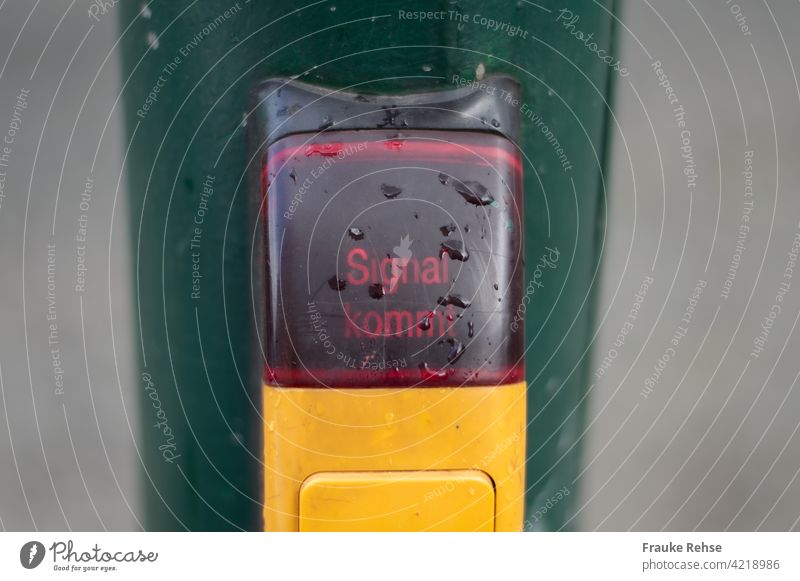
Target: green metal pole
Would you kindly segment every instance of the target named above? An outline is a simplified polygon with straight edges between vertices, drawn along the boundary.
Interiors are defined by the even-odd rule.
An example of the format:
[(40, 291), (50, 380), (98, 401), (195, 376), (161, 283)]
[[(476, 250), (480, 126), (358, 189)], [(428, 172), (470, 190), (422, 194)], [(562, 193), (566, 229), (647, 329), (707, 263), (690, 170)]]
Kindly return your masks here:
[[(587, 365), (604, 214), (603, 163), (608, 121), (608, 89), (619, 68), (606, 55), (613, 55), (613, 0), (568, 2), (566, 6), (523, 1), (492, 4), (477, 0), (272, 2), (267, 0), (125, 1), (122, 6), (124, 93), (129, 139), (128, 166), (140, 340), (139, 360), (143, 426), (140, 444), (149, 530), (257, 530), (261, 527), (259, 380), (252, 372), (257, 351), (252, 343), (251, 244), (248, 222), (246, 114), (250, 89), (258, 81), (269, 76), (295, 76), (322, 85), (392, 93), (449, 87), (494, 73), (512, 74), (523, 86), (521, 146), (525, 155), (526, 243), (526, 327), (529, 404), (526, 530), (560, 529), (574, 512), (588, 378)], [(559, 259), (544, 268), (539, 258), (553, 250)]]

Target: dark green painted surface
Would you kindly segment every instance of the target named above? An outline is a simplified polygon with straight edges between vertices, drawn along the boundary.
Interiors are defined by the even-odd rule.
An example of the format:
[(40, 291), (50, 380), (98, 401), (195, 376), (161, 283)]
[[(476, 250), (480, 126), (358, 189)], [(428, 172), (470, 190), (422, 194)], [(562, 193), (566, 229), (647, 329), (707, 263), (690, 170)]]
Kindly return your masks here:
[[(140, 371), (149, 373), (162, 410), (160, 420), (143, 384), (143, 438), (139, 445), (146, 469), (147, 527), (153, 529), (256, 529), (260, 527), (258, 381), (251, 377), (250, 235), (247, 224), (246, 131), (242, 124), (251, 85), (267, 76), (304, 74), (303, 80), (334, 86), (398, 92), (420, 88), (451, 87), (453, 74), (472, 80), (479, 63), (490, 73), (510, 73), (521, 81), (525, 103), (558, 140), (572, 167), (565, 171), (542, 125), (523, 116), (522, 147), (531, 162), (526, 167), (526, 285), (546, 247), (559, 249), (558, 267), (546, 269), (527, 309), (529, 403), (527, 529), (559, 529), (576, 510), (579, 458), (588, 376), (585, 353), (592, 330), (592, 298), (597, 283), (598, 243), (605, 217), (600, 167), (607, 124), (606, 96), (613, 71), (570, 31), (592, 32), (599, 48), (611, 50), (612, 18), (607, 10), (612, 1), (551, 3), (459, 1), (326, 1), (309, 4), (291, 1), (155, 0), (141, 13), (142, 1), (122, 3), (125, 103), (131, 145), (128, 162), (141, 333)], [(194, 224), (208, 175), (213, 176), (213, 194), (208, 199), (199, 248), (192, 248)], [(400, 18), (400, 11), (455, 11), (468, 15), (466, 23), (450, 17), (422, 22)], [(475, 14), (521, 28), (517, 36), (489, 29)], [(202, 274), (199, 299), (191, 296), (194, 251)], [(581, 18), (568, 30), (556, 19), (563, 5)], [(148, 111), (141, 109), (161, 76), (160, 88)], [(566, 485), (570, 495), (547, 501)], [(181, 455), (166, 462), (163, 450)]]

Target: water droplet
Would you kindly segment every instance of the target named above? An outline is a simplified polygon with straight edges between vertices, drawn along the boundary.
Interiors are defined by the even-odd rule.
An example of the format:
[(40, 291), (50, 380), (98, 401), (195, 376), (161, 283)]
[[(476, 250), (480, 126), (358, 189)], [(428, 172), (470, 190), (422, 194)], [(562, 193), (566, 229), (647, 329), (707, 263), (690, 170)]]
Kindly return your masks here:
[(147, 4), (143, 4), (141, 7), (140, 11), (140, 15), (144, 18), (146, 19), (150, 19), (152, 15), (152, 12), (150, 8)]
[(479, 63), (476, 68), (475, 73), (475, 79), (478, 81), (484, 80), (483, 79), (486, 73), (486, 68), (484, 64), (483, 63)]
[(382, 184), (381, 189), (384, 196), (388, 199), (392, 199), (397, 197), (401, 192), (402, 194), (402, 189), (398, 187), (386, 184)]
[(467, 202), (477, 206), (483, 206), (491, 204), (495, 201), (493, 197), (483, 185), (478, 182), (470, 181), (467, 182), (455, 181), (453, 185), (455, 189)]
[(462, 308), (466, 309), (471, 305), (471, 301), (459, 294), (452, 293), (444, 297), (439, 297), (438, 304), (443, 306), (452, 305)]
[(498, 283), (494, 283), (493, 286), (494, 290), (499, 290), (499, 285)]
[(331, 12), (335, 12), (337, 8), (335, 5), (331, 5), (333, 6), (330, 6), (330, 10)]
[(327, 115), (322, 118), (319, 130), (324, 130), (330, 128), (333, 124), (333, 120), (331, 116)]
[(439, 173), (438, 176), (440, 183), (444, 185), (448, 185), (450, 180), (449, 176), (443, 173)]
[(469, 323), (468, 321), (468, 336), (469, 338), (473, 338), (474, 336), (474, 324), (471, 320)]
[(431, 328), (431, 319), (434, 313), (431, 312), (421, 320), (419, 322), (417, 326), (421, 330), (426, 331)]
[(448, 361), (451, 365), (456, 363), (465, 351), (466, 347), (462, 342), (454, 338), (450, 338), (446, 341), (451, 345), (448, 355)]
[(457, 229), (456, 225), (454, 223), (450, 223), (441, 227), (440, 228), (441, 233), (442, 231), (443, 236), (448, 236), (452, 233), (456, 231)]
[(400, 114), (400, 110), (396, 108), (384, 107), (384, 118), (382, 122), (378, 124), (378, 128), (392, 127), (396, 127), (396, 122), (397, 118)]
[(427, 362), (424, 362), (419, 365), (421, 376), (423, 380), (434, 379), (446, 379), (448, 374), (445, 370), (431, 370)]
[(413, 216), (415, 219), (419, 219), (419, 213), (415, 211), (414, 213), (413, 211)]
[(332, 290), (339, 291), (346, 289), (346, 281), (335, 276), (334, 276), (327, 280), (329, 286)]
[(449, 239), (441, 243), (440, 250), (440, 254), (447, 254), (450, 259), (464, 262), (468, 260), (469, 256), (469, 253), (464, 246), (462, 241), (455, 239)]
[(338, 142), (333, 142), (329, 143), (323, 143), (311, 144), (306, 147), (305, 154), (308, 157), (315, 155), (319, 155), (325, 157), (333, 157), (339, 154), (344, 148), (343, 144)]
[(499, 128), (501, 126), (500, 122), (496, 119), (492, 118), (494, 119), (491, 119), (491, 123), (495, 128)]
[(381, 283), (375, 283), (370, 285), (368, 289), (368, 293), (371, 298), (378, 300), (385, 296), (385, 289)]
[(296, 176), (296, 172), (294, 168), (290, 170), (289, 175), (290, 179), (296, 184), (297, 181)]
[(428, 72), (432, 71), (432, 66), (428, 64), (425, 64), (421, 67), (424, 72)]
[(385, 415), (385, 422), (387, 423), (391, 423), (394, 419), (394, 413), (392, 412), (387, 412)]
[(391, 140), (384, 141), (384, 147), (389, 150), (398, 151), (402, 149), (404, 145), (404, 141), (400, 139), (395, 139)]
[(360, 240), (364, 239), (365, 235), (364, 231), (360, 228), (354, 226), (348, 229), (348, 233), (351, 238), (355, 240)]
[(155, 32), (149, 31), (146, 36), (146, 41), (149, 48), (156, 51), (159, 47), (159, 40), (158, 36)]

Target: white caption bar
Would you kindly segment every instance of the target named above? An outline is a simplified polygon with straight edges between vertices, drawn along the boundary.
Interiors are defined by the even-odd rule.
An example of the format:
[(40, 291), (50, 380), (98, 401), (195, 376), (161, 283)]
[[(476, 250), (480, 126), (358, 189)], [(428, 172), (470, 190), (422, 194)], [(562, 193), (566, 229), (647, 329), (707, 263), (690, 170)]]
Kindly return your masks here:
[(540, 579), (741, 579), (800, 580), (800, 533), (553, 533), (497, 534), (301, 534), (222, 533), (0, 533), (0, 579), (163, 579), (196, 574), (199, 579), (293, 579), (418, 581), (430, 579), (489, 580)]

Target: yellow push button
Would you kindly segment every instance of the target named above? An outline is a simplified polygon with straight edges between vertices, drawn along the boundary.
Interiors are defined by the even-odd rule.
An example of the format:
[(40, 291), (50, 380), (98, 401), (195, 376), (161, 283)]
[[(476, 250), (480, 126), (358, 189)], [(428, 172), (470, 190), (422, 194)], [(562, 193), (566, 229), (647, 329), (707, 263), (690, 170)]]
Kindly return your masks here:
[(299, 530), (307, 532), (340, 531), (354, 532), (359, 531), (475, 531), (490, 532), (494, 530), (495, 496), (493, 482), (484, 472), (477, 470), (442, 470), (438, 471), (418, 471), (332, 472), (316, 473), (305, 480), (300, 490), (299, 505)]

